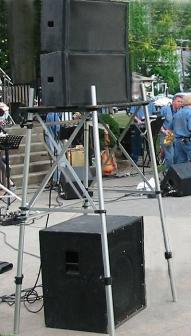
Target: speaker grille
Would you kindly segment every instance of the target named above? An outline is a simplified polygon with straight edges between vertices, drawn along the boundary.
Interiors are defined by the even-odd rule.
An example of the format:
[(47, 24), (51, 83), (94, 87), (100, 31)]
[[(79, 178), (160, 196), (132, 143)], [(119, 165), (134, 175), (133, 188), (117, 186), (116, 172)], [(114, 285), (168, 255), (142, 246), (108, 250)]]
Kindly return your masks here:
[(131, 100), (131, 77), (129, 67), (128, 42), (127, 39), (128, 15), (128, 7), (127, 3), (110, 1), (80, 0), (55, 1), (53, 7), (52, 0), (48, 0), (44, 2), (42, 9), (42, 43), (41, 68), (42, 96), (42, 101), (44, 105), (54, 105), (58, 106), (71, 105), (87, 105), (91, 104), (90, 87), (95, 84), (97, 91), (97, 102), (101, 104), (110, 104), (123, 103)]
[(90, 51), (94, 52), (98, 51), (113, 52), (119, 52), (126, 51), (127, 47), (127, 35), (128, 13), (128, 8), (127, 4), (113, 1), (96, 1), (72, 0), (68, 1), (64, 0), (44, 0), (42, 7), (41, 32), (41, 46), (42, 52), (63, 51)]

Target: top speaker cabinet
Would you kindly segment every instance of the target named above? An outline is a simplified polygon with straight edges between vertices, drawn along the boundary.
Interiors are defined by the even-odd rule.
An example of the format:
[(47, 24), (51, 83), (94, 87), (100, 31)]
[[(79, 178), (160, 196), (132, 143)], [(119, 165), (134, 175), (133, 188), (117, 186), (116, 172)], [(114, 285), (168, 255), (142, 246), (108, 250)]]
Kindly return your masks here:
[(96, 86), (98, 104), (110, 104), (123, 103), (131, 100), (131, 79), (129, 67), (129, 57), (127, 48), (128, 4), (126, 3), (110, 1), (80, 0), (44, 0), (42, 4), (41, 39), (41, 73), (42, 95), (42, 104), (50, 106), (91, 105), (90, 88), (92, 84)]
[(94, 51), (119, 52), (126, 51), (127, 47), (127, 35), (128, 13), (128, 5), (124, 3), (109, 1), (100, 1), (90, 0), (86, 1), (82, 0), (44, 0), (42, 3), (41, 28), (41, 48), (42, 52), (64, 51)]

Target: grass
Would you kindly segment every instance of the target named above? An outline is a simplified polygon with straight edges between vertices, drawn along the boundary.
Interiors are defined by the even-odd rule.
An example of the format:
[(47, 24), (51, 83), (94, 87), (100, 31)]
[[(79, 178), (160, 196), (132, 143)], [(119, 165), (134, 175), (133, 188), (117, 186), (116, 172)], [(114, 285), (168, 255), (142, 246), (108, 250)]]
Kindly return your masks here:
[(126, 113), (119, 113), (121, 112), (114, 114), (113, 116), (114, 120), (118, 123), (119, 127), (122, 128), (126, 126), (130, 118)]

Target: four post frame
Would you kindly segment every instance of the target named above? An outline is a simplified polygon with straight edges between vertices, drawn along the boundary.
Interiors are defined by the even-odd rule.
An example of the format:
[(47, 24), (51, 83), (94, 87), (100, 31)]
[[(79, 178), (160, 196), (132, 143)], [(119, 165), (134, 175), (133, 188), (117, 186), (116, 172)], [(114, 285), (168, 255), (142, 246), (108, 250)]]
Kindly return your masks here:
[[(15, 278), (16, 288), (16, 298), (14, 318), (14, 334), (18, 336), (20, 328), (20, 319), (21, 291), (23, 275), (23, 255), (25, 227), (26, 222), (32, 211), (46, 211), (50, 214), (50, 209), (43, 209), (35, 208), (34, 205), (52, 175), (57, 167), (65, 174), (65, 168), (67, 167), (82, 191), (84, 198), (80, 195), (82, 200), (88, 203), (88, 205), (76, 210), (76, 212), (83, 212), (83, 214), (93, 213), (100, 216), (102, 233), (101, 237), (105, 284), (108, 322), (108, 331), (110, 336), (115, 336), (114, 312), (113, 309), (112, 284), (110, 270), (109, 253), (107, 235), (107, 217), (104, 203), (102, 173), (99, 137), (98, 117), (97, 113), (100, 108), (105, 107), (105, 105), (97, 105), (96, 96), (96, 88), (93, 84), (91, 87), (91, 105), (82, 107), (46, 107), (48, 108), (36, 107), (32, 108), (32, 103), (33, 91), (31, 91), (31, 102), (28, 108), (20, 108), (20, 111), (26, 115), (27, 113), (27, 124), (26, 139), (23, 183), (22, 190), (21, 217), (18, 247), (17, 268), (17, 274)], [(54, 161), (53, 165), (49, 170), (36, 193), (28, 203), (27, 201), (28, 185), (30, 154), (32, 128), (32, 120), (35, 115), (46, 132), (47, 128), (39, 114), (46, 112), (66, 112), (68, 111), (77, 111), (84, 112), (80, 125), (78, 125), (66, 144), (65, 143), (60, 151), (53, 139), (52, 141), (58, 151), (58, 158), (54, 157), (53, 153), (50, 153)], [(155, 192), (158, 200), (162, 225), (163, 234), (166, 251), (164, 256), (167, 260), (171, 286), (173, 301), (176, 301), (176, 293), (173, 276), (172, 261), (172, 254), (170, 248), (164, 217), (161, 194), (152, 137), (149, 119), (148, 110), (144, 88), (142, 85), (142, 90), (143, 102), (139, 103), (145, 107), (145, 118), (148, 135), (151, 158), (151, 162), (154, 170), (155, 184)], [(84, 124), (85, 166), (85, 171), (84, 186), (67, 159), (65, 155), (68, 148), (75, 136)], [(87, 190), (88, 188), (88, 148), (89, 129), (88, 122), (90, 115), (92, 119), (94, 148), (96, 172), (96, 177), (98, 192), (98, 205), (95, 205)], [(54, 209), (51, 211), (69, 212), (67, 211), (75, 212), (74, 208), (68, 209), (61, 209)], [(123, 106), (129, 106), (138, 105), (137, 103), (124, 103)], [(65, 167), (60, 165), (60, 161), (61, 157), (64, 157)], [(140, 174), (147, 184), (147, 181), (140, 170)], [(125, 151), (119, 141), (119, 147)], [(135, 167), (137, 165), (130, 159), (130, 160)], [(75, 192), (75, 187), (73, 186)]]

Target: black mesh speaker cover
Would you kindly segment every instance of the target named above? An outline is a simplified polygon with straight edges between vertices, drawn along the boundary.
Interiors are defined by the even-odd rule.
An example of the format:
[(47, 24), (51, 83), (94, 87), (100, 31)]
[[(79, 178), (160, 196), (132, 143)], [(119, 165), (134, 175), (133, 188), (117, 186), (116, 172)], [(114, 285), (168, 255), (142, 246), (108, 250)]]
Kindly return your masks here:
[(86, 51), (98, 52), (102, 51), (109, 52), (124, 52), (127, 48), (127, 37), (128, 9), (127, 4), (113, 1), (79, 0), (44, 0), (42, 3), (41, 26), (41, 49), (43, 53), (55, 51), (79, 51), (88, 52)]
[(173, 164), (169, 169), (166, 175), (161, 183), (161, 189), (165, 191), (166, 190), (167, 190), (169, 186), (175, 191), (177, 196), (184, 196), (191, 195), (191, 162), (187, 162), (185, 163)]
[(34, 81), (36, 80), (36, 68), (37, 47), (38, 39), (37, 37), (38, 21), (35, 10), (34, 1), (28, 0), (21, 0), (17, 1), (13, 0), (8, 0), (10, 1), (5, 1), (7, 7), (8, 13), (7, 17), (8, 21), (7, 28), (8, 26), (9, 51), (11, 70), (11, 77), (15, 84), (30, 84), (34, 85)]
[[(96, 215), (87, 215), (78, 217), (40, 231), (40, 243), (44, 302), (45, 322), (47, 327), (108, 333), (108, 326), (105, 289), (101, 239), (101, 227), (100, 216)], [(115, 325), (117, 326), (145, 307), (145, 285), (144, 262), (144, 252), (143, 221), (141, 217), (116, 216), (107, 216), (107, 230), (109, 249), (111, 274), (112, 278), (112, 287), (114, 307)]]
[(90, 91), (91, 84), (96, 86), (98, 103), (113, 103), (113, 104), (126, 102), (131, 99), (131, 92), (128, 48), (127, 37), (128, 15), (128, 7), (127, 3), (109, 1), (81, 0), (58, 1), (52, 4), (52, 1), (44, 1), (42, 9), (42, 45), (41, 66), (42, 98), (43, 104), (61, 106), (66, 105), (86, 105), (91, 104)]
[(64, 52), (56, 52), (52, 53), (41, 55), (41, 66), (42, 96), (44, 104), (49, 105), (63, 106), (66, 105), (91, 104), (90, 89), (91, 85), (96, 85), (97, 91), (97, 99), (98, 103), (109, 103), (126, 102), (128, 99), (128, 88), (127, 70), (128, 68), (126, 56), (121, 54), (67, 54)]

